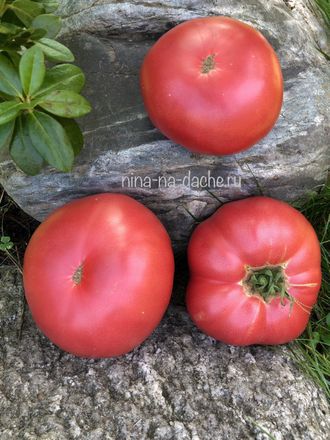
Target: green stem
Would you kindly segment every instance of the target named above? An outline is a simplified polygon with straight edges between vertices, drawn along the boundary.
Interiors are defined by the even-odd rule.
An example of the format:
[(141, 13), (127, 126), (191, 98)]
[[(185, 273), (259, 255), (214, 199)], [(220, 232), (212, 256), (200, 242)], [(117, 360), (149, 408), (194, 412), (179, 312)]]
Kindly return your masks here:
[(7, 249), (5, 252), (7, 256), (15, 266), (17, 268), (21, 275), (23, 275), (23, 271), (21, 266), (11, 254)]

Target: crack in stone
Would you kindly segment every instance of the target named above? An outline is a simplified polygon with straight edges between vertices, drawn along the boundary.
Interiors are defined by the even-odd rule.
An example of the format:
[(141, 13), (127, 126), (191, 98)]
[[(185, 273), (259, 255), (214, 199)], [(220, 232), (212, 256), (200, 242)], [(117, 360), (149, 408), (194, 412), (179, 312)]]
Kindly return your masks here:
[(67, 19), (75, 16), (90, 10), (94, 8), (95, 7), (100, 6), (102, 5), (97, 5), (99, 0), (95, 0), (92, 4), (85, 8), (71, 14), (67, 15), (62, 15), (60, 16), (64, 19)]
[[(93, 4), (84, 9), (78, 11), (68, 15), (62, 15), (62, 18), (66, 20), (79, 15), (94, 8), (106, 6), (115, 6), (119, 4), (127, 4), (132, 6), (130, 3), (124, 0), (117, 0), (115, 4), (107, 3), (109, 4), (98, 4), (98, 0), (96, 0)], [(141, 2), (139, 3), (135, 3), (133, 7), (137, 7), (141, 6), (145, 8), (158, 8), (166, 10), (168, 6), (165, 5), (159, 2), (148, 3), (146, 2)], [(177, 11), (186, 11), (196, 13), (200, 15), (198, 9), (190, 8), (183, 8), (179, 6), (174, 5), (170, 5), (170, 9)], [(152, 16), (157, 18), (157, 15)]]
[(97, 132), (97, 131), (109, 128), (115, 127), (126, 124), (130, 122), (138, 120), (140, 121), (144, 119), (147, 119), (147, 115), (143, 114), (139, 114), (135, 116), (137, 117), (126, 119), (121, 121), (117, 121), (113, 123), (102, 126), (96, 127), (95, 129), (91, 130), (87, 130), (82, 133), (84, 134), (88, 134)]

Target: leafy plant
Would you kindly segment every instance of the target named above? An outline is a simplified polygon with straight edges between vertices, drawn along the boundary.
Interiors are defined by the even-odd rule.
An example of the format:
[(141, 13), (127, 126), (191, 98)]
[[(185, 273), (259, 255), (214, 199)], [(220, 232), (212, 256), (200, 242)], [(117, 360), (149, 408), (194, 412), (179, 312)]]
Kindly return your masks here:
[(8, 251), (12, 249), (14, 245), (9, 236), (1, 236), (0, 241), (0, 251), (4, 251), (2, 252)]
[(15, 258), (15, 254), (14, 256), (11, 251), (15, 248), (17, 253), (17, 249), (14, 244), (10, 236), (1, 235), (0, 238), (0, 252), (1, 252), (5, 255), (7, 259), (11, 261), (12, 264), (14, 264), (20, 273), (23, 274), (22, 267), (18, 257)]
[(318, 235), (320, 241), (322, 258), (322, 270), (323, 276), (322, 285), (317, 304), (314, 308), (310, 321), (304, 334), (292, 345), (293, 353), (301, 366), (325, 391), (330, 400), (330, 185), (321, 188), (319, 192), (312, 194), (308, 199), (296, 203), (296, 207), (306, 216), (313, 225)]
[(316, 6), (319, 10), (327, 26), (330, 27), (330, 1), (328, 0), (314, 0), (314, 2)]
[[(67, 172), (71, 170), (75, 156), (79, 153), (83, 145), (83, 138), (79, 125), (72, 119), (83, 116), (91, 111), (91, 106), (80, 93), (85, 83), (85, 78), (81, 69), (73, 64), (74, 56), (68, 48), (54, 39), (61, 28), (61, 19), (51, 13), (59, 7), (55, 0), (0, 0), (0, 149), (8, 149), (11, 156), (18, 167), (27, 174), (32, 175), (38, 174), (46, 163), (61, 171)], [(61, 63), (53, 65), (49, 63)]]
[[(329, 35), (330, 31), (330, 0), (310, 0), (307, 4), (307, 5), (310, 9), (315, 14), (323, 19), (325, 26), (325, 30)], [(329, 52), (325, 52), (320, 46), (318, 43), (316, 46), (320, 53), (328, 60), (330, 60), (330, 56)]]

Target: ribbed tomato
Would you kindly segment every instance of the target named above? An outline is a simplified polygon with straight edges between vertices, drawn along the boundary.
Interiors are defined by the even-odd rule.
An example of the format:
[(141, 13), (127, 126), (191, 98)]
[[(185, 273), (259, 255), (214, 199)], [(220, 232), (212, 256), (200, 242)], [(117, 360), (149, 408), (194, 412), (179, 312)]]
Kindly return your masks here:
[(190, 20), (175, 27), (161, 37), (146, 55), (141, 72), (141, 87), (145, 105), (152, 122), (164, 135), (178, 143), (196, 152), (218, 155), (235, 153), (250, 147), (266, 135), (273, 127), (281, 110), (283, 95), (283, 82), (280, 64), (274, 50), (261, 33), (252, 27), (240, 21), (227, 17), (207, 17)]
[(316, 302), (321, 280), (320, 255), (320, 247), (315, 231), (303, 215), (286, 203), (266, 197), (253, 197), (244, 200), (228, 203), (196, 228), (189, 244), (188, 256), (191, 274), (187, 294), (187, 306), (192, 319), (201, 330), (219, 340), (229, 344), (239, 345), (262, 344), (278, 344), (285, 343), (298, 337), (306, 327), (312, 307)]
[(101, 194), (74, 201), (57, 210), (47, 218), (35, 232), (27, 248), (24, 261), (24, 283), (26, 298), (36, 324), (49, 339), (64, 350), (80, 356), (91, 357), (109, 357), (123, 354), (131, 350), (147, 338), (159, 323), (168, 305), (172, 289), (174, 270), (174, 261), (170, 240), (163, 226), (154, 214), (144, 206), (128, 196), (116, 194)]

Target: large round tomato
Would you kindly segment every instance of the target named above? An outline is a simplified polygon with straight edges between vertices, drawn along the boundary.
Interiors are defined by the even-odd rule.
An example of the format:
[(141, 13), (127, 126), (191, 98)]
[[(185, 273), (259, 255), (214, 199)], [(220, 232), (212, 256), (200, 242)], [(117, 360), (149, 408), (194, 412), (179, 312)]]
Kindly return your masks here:
[(146, 108), (153, 123), (161, 132), (174, 141), (196, 152), (219, 155), (235, 153), (245, 149), (257, 142), (269, 132), (279, 116), (283, 95), (283, 83), (280, 65), (273, 48), (260, 33), (249, 25), (228, 17), (209, 17), (190, 20), (175, 27), (160, 38), (147, 54), (142, 67), (141, 76), (141, 87)]
[(264, 344), (278, 344), (285, 343), (299, 336), (306, 327), (312, 307), (316, 302), (321, 280), (320, 257), (320, 246), (313, 228), (303, 215), (286, 203), (265, 197), (255, 197), (229, 203), (220, 208), (216, 213), (197, 227), (190, 242), (188, 252), (191, 275), (187, 293), (187, 306), (193, 320), (202, 331), (225, 343), (237, 345)]
[(55, 211), (35, 232), (27, 248), (24, 261), (24, 284), (27, 301), (36, 324), (49, 339), (63, 349), (76, 355), (87, 357), (107, 357), (119, 355), (128, 352), (147, 338), (159, 323), (168, 305), (172, 289), (174, 269), (174, 261), (170, 240), (164, 228), (154, 214), (144, 206), (128, 196), (116, 194), (101, 194), (74, 201)]

